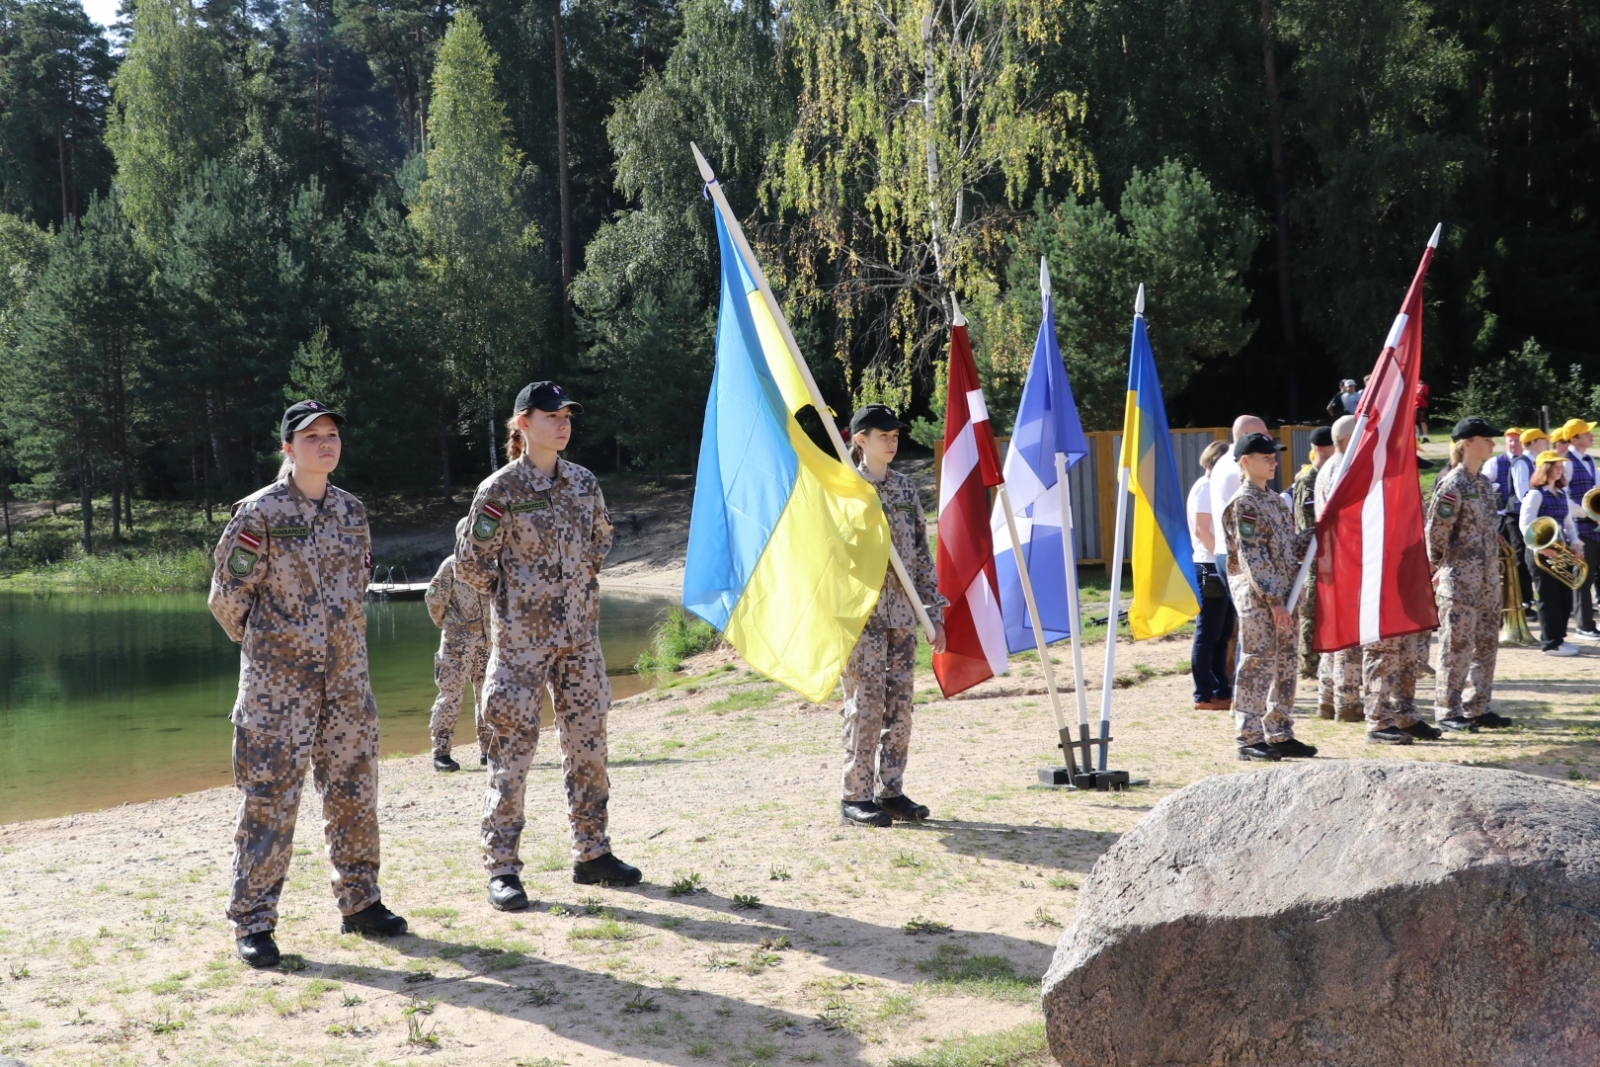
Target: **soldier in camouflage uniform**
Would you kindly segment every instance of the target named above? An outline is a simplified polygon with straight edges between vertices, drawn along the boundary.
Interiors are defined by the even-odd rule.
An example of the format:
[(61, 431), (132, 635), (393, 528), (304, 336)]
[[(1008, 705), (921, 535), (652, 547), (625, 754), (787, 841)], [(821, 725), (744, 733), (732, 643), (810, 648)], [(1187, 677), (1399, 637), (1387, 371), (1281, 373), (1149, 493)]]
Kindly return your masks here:
[[(464, 689), (472, 687), (480, 763), (487, 764), (488, 732), (482, 714), (485, 679), (489, 655), (485, 597), (475, 589), (455, 579), (455, 557), (451, 554), (441, 564), (428, 589), (425, 599), (431, 620), (442, 629), (440, 648), (435, 656), (435, 680), (439, 693), (431, 712), (429, 725), (435, 769), (446, 773), (461, 769), (451, 755), (454, 732)], [(468, 521), (464, 518), (456, 526), (457, 541), (466, 536)]]
[[(874, 609), (848, 661), (842, 681), (845, 700), (842, 710), (845, 757), (841, 810), (844, 820), (860, 825), (888, 826), (894, 818), (913, 822), (929, 817), (929, 809), (904, 795), (902, 785), (908, 754), (913, 705), (912, 692), (918, 622), (914, 609), (896, 574), (890, 569)], [(908, 428), (889, 407), (873, 403), (857, 412), (851, 422), (853, 449), (861, 474), (876, 486), (888, 519), (893, 542), (937, 628), (934, 649), (943, 651), (942, 609), (948, 602), (939, 594), (919, 493), (910, 478), (888, 467), (898, 450), (899, 431)]]
[(1276, 761), (1284, 757), (1301, 758), (1315, 756), (1317, 749), (1294, 739), (1291, 715), (1296, 691), (1295, 628), (1286, 603), (1311, 534), (1295, 532), (1289, 508), (1266, 485), (1277, 468), (1279, 445), (1265, 432), (1242, 436), (1232, 449), (1243, 476), (1240, 490), (1223, 510), (1222, 525), (1226, 537), (1229, 585), (1239, 612), (1238, 660), (1233, 691), (1239, 759)]
[(369, 527), (362, 502), (326, 481), (340, 458), (339, 415), (313, 400), (290, 406), (280, 427), (286, 466), (280, 480), (239, 501), (217, 546), (208, 607), (231, 639), (242, 644), (240, 688), (233, 710), (233, 772), (240, 793), (228, 917), (234, 926), (238, 955), (252, 967), (270, 967), (280, 960), (274, 937), (279, 901), (290, 862), (298, 806), (308, 766), (323, 806), (324, 834), (343, 931), (392, 936), (406, 931), (406, 921), (383, 906), (378, 885), (379, 835), (377, 812), (378, 715), (369, 680), (363, 604), (371, 564)]
[(1362, 695), (1369, 743), (1410, 744), (1414, 739), (1433, 740), (1441, 736), (1440, 732), (1423, 721), (1414, 701), (1420, 664), (1428, 646), (1429, 632), (1374, 641), (1361, 647)]
[[(1312, 431), (1310, 462), (1295, 476), (1291, 488), (1296, 533), (1313, 530), (1316, 519), (1315, 488), (1319, 472), (1333, 454), (1333, 439), (1330, 427), (1317, 427)], [(1316, 566), (1314, 561), (1308, 572), (1300, 607), (1299, 640), (1300, 676), (1307, 679), (1317, 678), (1319, 673), (1319, 656), (1313, 649), (1313, 635), (1316, 606)], [(1324, 718), (1333, 718), (1334, 709), (1331, 703), (1322, 709)]]
[(517, 397), (507, 450), (510, 461), (479, 485), (469, 515), (471, 526), (456, 544), (456, 578), (489, 597), (492, 647), (482, 714), (488, 729), (489, 780), (481, 832), (491, 905), (500, 910), (524, 910), (530, 903), (520, 880), (519, 840), (525, 823), (525, 780), (538, 743), (542, 692), (549, 690), (559, 728), (568, 816), (572, 832), (573, 880), (580, 884), (636, 885), (641, 872), (614, 857), (607, 831), (608, 781), (606, 727), (611, 692), (598, 637), (598, 571), (613, 542), (613, 528), (598, 482), (591, 472), (558, 456), (571, 437), (571, 414), (582, 410), (557, 384), (540, 381), (526, 386)]
[[(1318, 670), (1319, 712), (1323, 718), (1336, 718), (1343, 722), (1360, 722), (1364, 720), (1361, 693), (1361, 649), (1351, 648), (1332, 653), (1320, 653)], [(1348, 446), (1356, 420), (1347, 414), (1335, 421), (1331, 431), (1335, 453), (1318, 471), (1314, 494), (1315, 517), (1320, 518), (1336, 483), (1344, 451)]]
[(1502, 608), (1498, 523), (1498, 496), (1494, 483), (1481, 473), (1481, 465), (1494, 453), (1494, 429), (1482, 418), (1467, 418), (1458, 423), (1452, 434), (1455, 465), (1438, 480), (1428, 511), (1426, 529), (1427, 551), (1435, 573), (1441, 620), (1441, 663), (1436, 675), (1435, 719), (1438, 726), (1455, 731), (1476, 732), (1480, 727), (1500, 728), (1512, 721), (1489, 710), (1498, 646)]

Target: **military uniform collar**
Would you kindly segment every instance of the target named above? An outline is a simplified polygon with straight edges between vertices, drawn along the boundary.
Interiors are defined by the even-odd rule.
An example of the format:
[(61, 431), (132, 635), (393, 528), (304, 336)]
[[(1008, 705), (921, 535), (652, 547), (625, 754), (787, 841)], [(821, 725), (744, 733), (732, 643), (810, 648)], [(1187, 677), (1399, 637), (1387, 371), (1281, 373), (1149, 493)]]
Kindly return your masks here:
[(287, 494), (292, 502), (302, 511), (308, 510), (313, 513), (317, 513), (329, 510), (333, 506), (336, 488), (330, 481), (320, 504), (312, 500), (301, 491), (291, 477), (286, 476), (281, 482), (287, 489)]
[(566, 480), (569, 476), (570, 464), (558, 455), (554, 476), (549, 476), (535, 467), (525, 452), (521, 458), (526, 476), (536, 491), (545, 491), (554, 487), (556, 483)]

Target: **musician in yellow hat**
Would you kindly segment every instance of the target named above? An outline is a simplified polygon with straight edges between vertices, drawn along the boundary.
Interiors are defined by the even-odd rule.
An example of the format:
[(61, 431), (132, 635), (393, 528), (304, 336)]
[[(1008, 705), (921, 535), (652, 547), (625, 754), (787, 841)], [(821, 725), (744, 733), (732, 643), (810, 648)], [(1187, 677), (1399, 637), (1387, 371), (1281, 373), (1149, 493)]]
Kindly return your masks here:
[[(1579, 648), (1565, 641), (1567, 624), (1572, 607), (1572, 588), (1548, 568), (1558, 562), (1566, 563), (1579, 539), (1566, 490), (1565, 464), (1559, 452), (1549, 450), (1538, 454), (1528, 493), (1523, 499), (1519, 516), (1528, 550), (1530, 570), (1534, 573), (1538, 591), (1538, 613), (1543, 653), (1550, 656), (1569, 657), (1578, 654)], [(1537, 554), (1546, 557), (1544, 566), (1540, 567)]]
[(1569, 446), (1567, 457), (1567, 493), (1581, 544), (1573, 546), (1574, 551), (1580, 553), (1588, 569), (1588, 581), (1575, 592), (1577, 608), (1577, 627), (1573, 636), (1582, 641), (1600, 642), (1600, 635), (1597, 631), (1592, 589), (1596, 574), (1600, 567), (1600, 527), (1586, 512), (1583, 506), (1585, 496), (1599, 484), (1595, 459), (1588, 454), (1594, 439), (1593, 426), (1584, 420), (1575, 418), (1568, 421), (1560, 428)]

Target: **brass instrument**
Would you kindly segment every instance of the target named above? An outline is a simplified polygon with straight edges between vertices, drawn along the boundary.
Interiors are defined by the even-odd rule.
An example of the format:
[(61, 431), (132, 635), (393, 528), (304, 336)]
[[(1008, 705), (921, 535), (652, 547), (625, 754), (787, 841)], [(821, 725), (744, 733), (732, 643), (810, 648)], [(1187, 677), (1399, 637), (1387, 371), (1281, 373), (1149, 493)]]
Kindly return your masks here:
[[(1525, 532), (1526, 543), (1534, 553), (1534, 559), (1537, 567), (1571, 589), (1576, 590), (1583, 586), (1588, 576), (1588, 569), (1585, 562), (1560, 541), (1560, 525), (1552, 518), (1542, 516), (1535, 519)], [(1544, 550), (1554, 548), (1556, 552), (1555, 556), (1545, 556)]]
[(1586, 492), (1581, 502), (1581, 507), (1586, 516), (1591, 520), (1600, 523), (1600, 485)]
[(1504, 538), (1497, 537), (1502, 581), (1502, 627), (1499, 639), (1500, 644), (1521, 645), (1533, 643), (1534, 639), (1527, 624), (1518, 567), (1514, 549)]

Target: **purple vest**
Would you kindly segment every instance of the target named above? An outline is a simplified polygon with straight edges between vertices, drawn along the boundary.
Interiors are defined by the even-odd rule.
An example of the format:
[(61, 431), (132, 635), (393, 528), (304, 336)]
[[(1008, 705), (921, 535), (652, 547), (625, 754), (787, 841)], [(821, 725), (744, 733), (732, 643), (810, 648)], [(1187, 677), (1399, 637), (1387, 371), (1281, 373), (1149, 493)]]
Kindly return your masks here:
[(1539, 516), (1553, 518), (1558, 524), (1563, 524), (1569, 513), (1570, 508), (1568, 499), (1563, 493), (1551, 491), (1548, 487), (1539, 488), (1540, 496), (1540, 505)]
[(1568, 452), (1571, 463), (1571, 478), (1567, 487), (1567, 491), (1575, 521), (1581, 538), (1586, 541), (1600, 541), (1600, 529), (1595, 522), (1586, 517), (1581, 506), (1584, 495), (1595, 487), (1596, 480), (1588, 465), (1594, 462), (1593, 457), (1580, 457), (1576, 452)]

